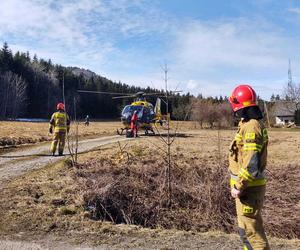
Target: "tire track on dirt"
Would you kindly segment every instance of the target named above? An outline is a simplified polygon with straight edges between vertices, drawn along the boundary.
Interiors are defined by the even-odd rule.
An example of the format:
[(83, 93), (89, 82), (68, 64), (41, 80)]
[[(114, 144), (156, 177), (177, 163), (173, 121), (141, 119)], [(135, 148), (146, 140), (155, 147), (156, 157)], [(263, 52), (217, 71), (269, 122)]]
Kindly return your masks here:
[[(6, 182), (13, 178), (35, 169), (41, 168), (45, 166), (62, 160), (71, 156), (68, 154), (64, 156), (56, 157), (51, 156), (49, 153), (50, 144), (39, 146), (27, 149), (22, 149), (12, 152), (0, 155), (0, 187), (1, 189)], [(94, 149), (101, 146), (121, 141), (130, 140), (127, 138), (123, 138), (117, 135), (117, 136), (102, 137), (98, 138), (79, 141), (78, 149), (78, 153), (80, 153)]]

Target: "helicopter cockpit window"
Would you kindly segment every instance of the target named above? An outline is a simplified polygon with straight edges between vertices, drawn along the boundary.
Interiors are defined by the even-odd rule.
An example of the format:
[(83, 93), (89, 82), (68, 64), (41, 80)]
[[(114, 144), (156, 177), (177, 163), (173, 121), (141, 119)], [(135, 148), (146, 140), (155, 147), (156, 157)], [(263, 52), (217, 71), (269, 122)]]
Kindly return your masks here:
[(140, 111), (142, 111), (144, 107), (142, 106), (138, 106), (129, 105), (125, 106), (122, 112), (122, 116), (123, 115), (127, 114), (132, 115), (134, 111), (137, 111), (138, 113), (138, 117), (142, 116), (142, 112)]
[(127, 105), (128, 106), (125, 106), (122, 112), (122, 114), (129, 113), (130, 111), (131, 106)]

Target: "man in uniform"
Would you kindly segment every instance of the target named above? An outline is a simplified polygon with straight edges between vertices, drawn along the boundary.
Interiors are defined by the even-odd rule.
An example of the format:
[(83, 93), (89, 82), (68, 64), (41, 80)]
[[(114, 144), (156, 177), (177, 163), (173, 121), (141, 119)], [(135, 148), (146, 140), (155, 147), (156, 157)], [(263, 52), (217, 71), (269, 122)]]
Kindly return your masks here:
[(131, 132), (133, 136), (133, 137), (137, 137), (138, 135), (138, 115), (136, 110), (135, 110), (132, 116), (131, 121)]
[(235, 197), (237, 218), (240, 236), (244, 246), (244, 250), (265, 250), (270, 249), (264, 230), (261, 212), (263, 206), (265, 193), (266, 181), (264, 174), (266, 166), (267, 156), (268, 136), (267, 131), (262, 122), (263, 115), (258, 106), (256, 94), (250, 85), (239, 85), (233, 91), (229, 101), (236, 117), (240, 119), (238, 130), (230, 147), (229, 164), (229, 168), (231, 175), (231, 194), (234, 199)]
[(66, 133), (68, 133), (70, 128), (70, 120), (68, 116), (65, 111), (65, 105), (62, 103), (58, 103), (57, 106), (57, 112), (53, 113), (53, 114), (50, 121), (49, 132), (51, 135), (54, 131), (53, 140), (51, 145), (51, 149), (50, 151), (54, 157), (56, 150), (58, 144), (58, 152), (60, 156), (63, 155), (66, 137)]

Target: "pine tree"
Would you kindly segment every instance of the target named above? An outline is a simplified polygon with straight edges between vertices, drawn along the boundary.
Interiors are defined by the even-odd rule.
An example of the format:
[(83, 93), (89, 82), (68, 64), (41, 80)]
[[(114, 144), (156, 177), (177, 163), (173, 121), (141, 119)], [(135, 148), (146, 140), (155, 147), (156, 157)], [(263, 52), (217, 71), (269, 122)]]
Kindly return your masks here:
[(7, 42), (5, 42), (0, 52), (0, 70), (4, 71), (8, 71), (12, 65), (13, 58), (12, 53), (12, 52), (9, 48)]

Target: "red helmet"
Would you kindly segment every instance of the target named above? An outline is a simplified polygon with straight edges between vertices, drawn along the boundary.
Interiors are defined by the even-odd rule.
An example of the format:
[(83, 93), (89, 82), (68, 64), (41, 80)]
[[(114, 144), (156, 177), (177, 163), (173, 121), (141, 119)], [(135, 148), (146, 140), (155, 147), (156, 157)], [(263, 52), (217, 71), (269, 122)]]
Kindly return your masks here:
[(62, 103), (58, 103), (57, 106), (57, 110), (65, 110), (65, 105)]
[(235, 112), (243, 108), (253, 106), (257, 106), (257, 99), (256, 94), (252, 87), (248, 85), (238, 85), (233, 91), (230, 97), (229, 96), (229, 101), (234, 112)]

